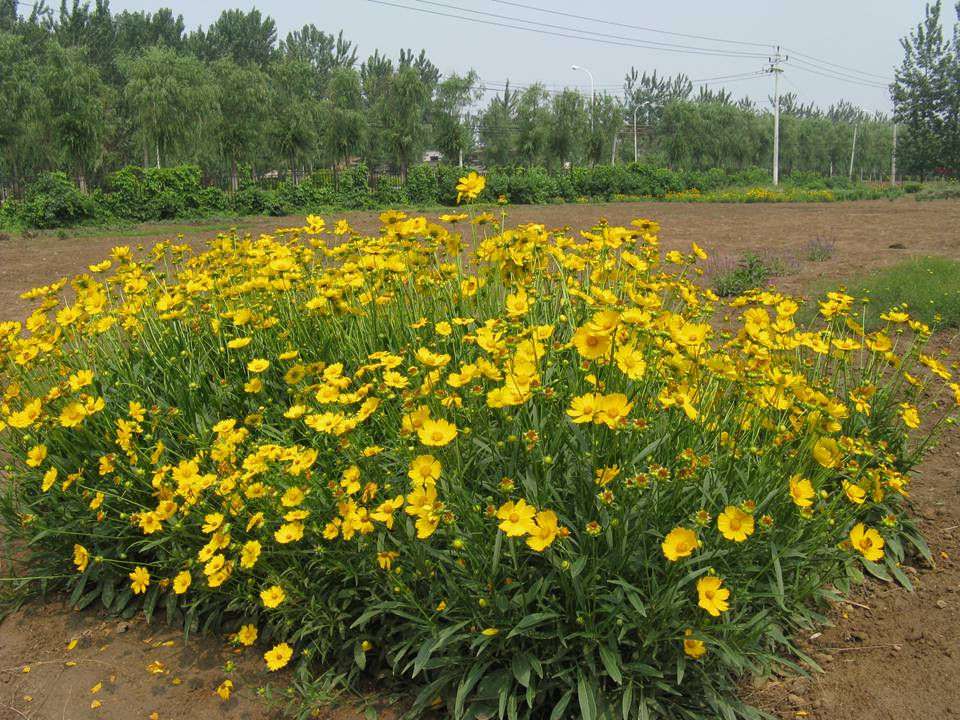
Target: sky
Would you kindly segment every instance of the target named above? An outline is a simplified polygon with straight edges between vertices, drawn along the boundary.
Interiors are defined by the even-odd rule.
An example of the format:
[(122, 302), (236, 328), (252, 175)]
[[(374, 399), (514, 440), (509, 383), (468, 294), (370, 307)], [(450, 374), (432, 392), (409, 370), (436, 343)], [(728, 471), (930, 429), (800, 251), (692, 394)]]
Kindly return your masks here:
[[(294, 0), (252, 3), (241, 0), (165, 0), (112, 0), (112, 10), (154, 10), (167, 6), (183, 16), (188, 29), (211, 24), (224, 8), (257, 8), (276, 19), (279, 37), (310, 22), (330, 34), (340, 30), (357, 45), (361, 62), (377, 48), (395, 58), (401, 48), (423, 49), (444, 74), (474, 69), (492, 94), (508, 79), (516, 86), (541, 81), (551, 90), (570, 86), (590, 92), (588, 73), (570, 69), (573, 63), (591, 70), (597, 91), (619, 92), (629, 67), (671, 75), (684, 72), (693, 80), (706, 79), (712, 88), (727, 87), (736, 97), (747, 96), (764, 104), (774, 91), (771, 75), (742, 76), (762, 70), (777, 43), (788, 58), (783, 65), (781, 92), (795, 92), (801, 101), (825, 107), (843, 98), (868, 110), (891, 111), (887, 85), (904, 55), (899, 40), (922, 19), (925, 0), (676, 0), (669, 2), (646, 0), (428, 0)], [(953, 20), (951, 2), (943, 3), (947, 37)]]

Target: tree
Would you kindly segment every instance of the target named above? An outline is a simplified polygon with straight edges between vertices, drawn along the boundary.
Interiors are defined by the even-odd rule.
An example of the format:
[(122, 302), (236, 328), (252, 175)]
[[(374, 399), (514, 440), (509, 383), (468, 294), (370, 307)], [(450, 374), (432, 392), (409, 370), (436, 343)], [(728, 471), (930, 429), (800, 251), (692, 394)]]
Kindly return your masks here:
[(423, 121), (430, 96), (429, 90), (421, 78), (421, 73), (416, 67), (408, 65), (399, 69), (391, 80), (386, 97), (384, 134), (394, 162), (399, 167), (402, 178), (406, 177), (407, 169), (422, 149), (427, 134), (425, 125)]
[[(940, 22), (941, 1), (926, 5), (924, 19), (901, 42), (904, 52), (903, 64), (896, 70), (891, 92), (894, 103), (894, 118), (906, 131), (898, 148), (901, 165), (905, 170), (926, 176), (959, 154), (957, 147), (952, 147), (951, 139), (960, 137), (956, 88), (951, 89), (951, 81), (957, 78), (957, 33), (955, 32), (953, 49), (944, 39)], [(957, 10), (960, 18), (960, 5)]]
[(478, 77), (472, 69), (468, 74), (461, 76), (453, 73), (438, 84), (430, 113), (433, 132), (433, 143), (449, 162), (458, 161), (461, 165), (463, 155), (469, 151), (473, 142), (473, 133), (468, 112), (469, 107), (481, 97), (477, 85)]
[(340, 68), (353, 68), (356, 63), (357, 51), (353, 43), (345, 39), (342, 31), (335, 37), (318, 29), (312, 24), (306, 24), (299, 30), (288, 33), (286, 39), (280, 43), (279, 53), (289, 58), (310, 64), (317, 73), (317, 91), (324, 91), (333, 71)]
[(46, 100), (43, 115), (44, 123), (64, 160), (64, 164), (71, 167), (82, 191), (86, 192), (88, 174), (98, 166), (103, 150), (103, 140), (106, 130), (105, 107), (107, 103), (108, 89), (101, 79), (97, 67), (86, 62), (82, 52), (77, 49), (65, 49), (51, 40), (46, 61), (40, 75), (40, 84)]
[[(171, 49), (157, 46), (149, 49), (140, 57), (123, 59), (121, 69), (126, 81), (123, 91), (124, 101), (130, 110), (143, 145), (145, 167), (150, 164), (150, 155), (154, 154), (157, 167), (161, 166), (164, 158), (186, 149), (189, 144), (195, 149), (204, 138), (204, 120), (212, 115), (216, 118), (219, 114), (216, 96), (205, 65), (194, 56), (182, 55)], [(215, 129), (215, 122), (208, 122), (209, 129)]]
[(298, 169), (306, 162), (313, 158), (318, 142), (318, 127), (321, 108), (314, 88), (315, 74), (310, 63), (290, 58), (283, 58), (271, 64), (269, 74), (274, 93), (274, 106), (283, 110), (270, 115), (268, 134), (273, 150), (288, 161), (293, 181), (297, 180)]
[(236, 190), (239, 184), (238, 163), (250, 162), (263, 137), (270, 95), (269, 77), (255, 65), (239, 65), (230, 58), (223, 58), (213, 64), (212, 69), (219, 90), (218, 101), (221, 115), (217, 134), (222, 155), (230, 164), (231, 189)]
[(200, 57), (207, 60), (229, 57), (239, 64), (252, 63), (265, 68), (273, 57), (277, 34), (275, 21), (268, 16), (262, 16), (259, 10), (255, 8), (247, 12), (237, 9), (223, 11), (220, 16), (208, 29), (205, 33), (200, 29), (192, 33), (188, 41), (196, 54)]
[(327, 155), (331, 159), (335, 171), (341, 163), (345, 163), (351, 155), (358, 154), (363, 146), (366, 133), (366, 121), (364, 116), (360, 77), (356, 71), (346, 68), (338, 68), (332, 72), (321, 112), (324, 121), (322, 133), (323, 145)]
[(480, 138), (487, 163), (494, 165), (507, 165), (514, 159), (515, 128), (514, 124), (514, 116), (518, 95), (517, 91), (512, 91), (508, 80), (502, 94), (495, 95), (481, 117), (479, 131)]
[(537, 83), (523, 90), (516, 103), (514, 123), (515, 149), (516, 160), (527, 165), (548, 164), (548, 146), (550, 134), (551, 114), (550, 97), (543, 85)]
[(15, 191), (19, 191), (21, 174), (37, 151), (34, 116), (35, 109), (42, 96), (37, 83), (37, 64), (33, 62), (26, 51), (26, 45), (19, 36), (0, 31), (0, 67), (4, 68), (0, 75), (0, 159), (11, 178)]
[(584, 140), (589, 135), (589, 122), (582, 95), (575, 90), (565, 89), (553, 98), (548, 147), (554, 160), (561, 165), (567, 162), (576, 162), (582, 155)]

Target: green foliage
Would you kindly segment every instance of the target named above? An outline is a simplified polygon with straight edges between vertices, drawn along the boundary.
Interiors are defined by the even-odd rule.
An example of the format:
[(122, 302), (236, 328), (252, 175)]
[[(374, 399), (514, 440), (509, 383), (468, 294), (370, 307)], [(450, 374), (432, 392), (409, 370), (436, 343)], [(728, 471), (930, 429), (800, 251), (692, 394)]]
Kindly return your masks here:
[(413, 166), (408, 172), (405, 187), (406, 195), (411, 203), (419, 205), (435, 205), (439, 200), (439, 184), (437, 172), (434, 167), (426, 164)]
[(882, 270), (854, 280), (849, 285), (848, 291), (853, 295), (869, 299), (871, 307), (876, 308), (870, 315), (874, 324), (878, 323), (877, 310), (899, 305), (905, 308), (914, 316), (931, 326), (960, 328), (960, 262), (942, 257), (930, 256), (911, 259)]
[(762, 289), (772, 277), (782, 274), (783, 270), (783, 263), (776, 260), (766, 259), (755, 253), (750, 252), (740, 258), (732, 268), (721, 268), (713, 273), (713, 288), (719, 297), (730, 297), (740, 295), (750, 290)]
[(926, 185), (914, 195), (915, 199), (919, 201), (930, 200), (953, 200), (960, 199), (960, 183), (953, 182), (947, 183), (938, 183)]
[(16, 210), (20, 220), (29, 227), (38, 228), (51, 228), (76, 225), (93, 220), (98, 217), (98, 207), (93, 197), (80, 192), (75, 183), (62, 172), (43, 173), (28, 189), (24, 201)]

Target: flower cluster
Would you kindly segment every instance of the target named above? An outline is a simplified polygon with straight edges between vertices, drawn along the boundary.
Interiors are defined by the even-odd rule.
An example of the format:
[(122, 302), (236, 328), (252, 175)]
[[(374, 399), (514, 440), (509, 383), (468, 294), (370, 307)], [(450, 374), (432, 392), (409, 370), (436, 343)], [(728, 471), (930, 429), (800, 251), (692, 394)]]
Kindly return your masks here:
[[(798, 322), (799, 301), (771, 290), (750, 292), (725, 304), (695, 281), (703, 250), (661, 252), (657, 224), (642, 218), (623, 228), (602, 223), (577, 235), (532, 224), (503, 228), (491, 214), (442, 216), (438, 221), (391, 211), (374, 237), (311, 215), (305, 225), (258, 237), (222, 234), (203, 252), (164, 242), (143, 255), (121, 246), (88, 272), (26, 293), (37, 305), (25, 322), (0, 323), (0, 441), (13, 457), (14, 471), (2, 508), (7, 526), (66, 582), (80, 604), (101, 598), (117, 611), (132, 602), (206, 628), (225, 627), (242, 647), (264, 641), (270, 671), (296, 661), (338, 668), (348, 677), (380, 669), (426, 682), (422, 708), (440, 698), (457, 715), (464, 711), (562, 714), (574, 691), (581, 706), (632, 707), (642, 695), (647, 714), (661, 716), (676, 707), (722, 711), (727, 671), (760, 661), (760, 638), (783, 637), (780, 627), (816, 618), (808, 609), (824, 585), (862, 568), (899, 578), (905, 545), (926, 550), (901, 508), (917, 453), (911, 440), (939, 422), (918, 412), (918, 397), (935, 394), (943, 418), (960, 402), (960, 389), (947, 360), (924, 349), (931, 330), (896, 308), (871, 329), (859, 324), (854, 297), (828, 294), (814, 326)], [(477, 197), (484, 178), (470, 175), (457, 187), (463, 199)]]

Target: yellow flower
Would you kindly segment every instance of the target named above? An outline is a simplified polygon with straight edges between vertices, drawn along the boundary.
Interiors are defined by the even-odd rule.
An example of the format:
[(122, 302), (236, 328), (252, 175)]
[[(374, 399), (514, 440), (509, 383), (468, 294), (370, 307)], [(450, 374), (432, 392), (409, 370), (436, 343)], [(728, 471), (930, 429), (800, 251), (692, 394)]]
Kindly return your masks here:
[(537, 552), (542, 552), (553, 543), (557, 536), (559, 531), (557, 514), (550, 510), (544, 510), (537, 513), (535, 520), (535, 525), (529, 536), (526, 540), (528, 547)]
[(257, 561), (261, 552), (261, 544), (255, 540), (245, 542), (241, 552), (240, 566), (245, 569), (249, 569), (253, 567)]
[(837, 466), (841, 457), (841, 452), (837, 441), (832, 438), (826, 437), (821, 437), (815, 444), (812, 451), (815, 460), (824, 467), (829, 468), (833, 468)]
[(275, 540), (280, 544), (286, 544), (302, 539), (304, 532), (304, 524), (301, 522), (290, 522), (282, 525), (275, 531), (274, 536)]
[(88, 566), (89, 560), (89, 553), (84, 546), (75, 543), (73, 547), (74, 554), (73, 561), (78, 572), (84, 572)]
[(790, 478), (790, 494), (793, 501), (797, 506), (802, 508), (809, 507), (813, 504), (813, 499), (815, 496), (815, 491), (811, 482), (799, 475), (795, 475)]
[(29, 467), (36, 468), (40, 466), (47, 457), (48, 453), (47, 449), (45, 445), (37, 445), (28, 452), (26, 463)]
[(903, 403), (901, 406), (901, 418), (904, 424), (909, 428), (914, 429), (920, 426), (920, 419), (918, 411), (916, 407), (907, 403)]
[(449, 443), (457, 436), (458, 430), (456, 425), (445, 420), (441, 419), (426, 419), (418, 431), (418, 435), (421, 442), (425, 445), (439, 447), (445, 446)]
[(602, 396), (599, 402), (598, 411), (595, 421), (601, 422), (610, 428), (615, 429), (621, 426), (626, 420), (627, 416), (634, 405), (629, 402), (627, 396), (622, 393), (615, 393)]
[(285, 599), (285, 592), (280, 586), (274, 585), (260, 592), (260, 596), (264, 606), (268, 608), (275, 608), (281, 604)]
[(736, 506), (728, 506), (717, 516), (717, 527), (725, 539), (737, 542), (744, 542), (754, 531), (755, 526), (753, 516), (744, 512)]
[(691, 555), (700, 545), (699, 541), (694, 531), (684, 527), (678, 526), (671, 530), (667, 535), (661, 545), (662, 551), (665, 557), (672, 562)]
[(872, 562), (877, 562), (884, 557), (884, 553), (883, 548), (885, 543), (878, 531), (872, 528), (868, 528), (862, 523), (857, 523), (851, 530), (849, 534), (849, 539), (854, 549), (860, 553), (868, 560)]
[(484, 177), (479, 175), (473, 170), (466, 176), (460, 178), (456, 188), (458, 192), (457, 199), (458, 205), (464, 197), (471, 200), (476, 199), (486, 186), (486, 181)]
[(251, 624), (245, 624), (241, 626), (236, 635), (236, 640), (241, 644), (247, 646), (253, 645), (258, 636), (258, 631), (255, 625)]
[(689, 627), (685, 632), (685, 636), (683, 644), (685, 654), (692, 659), (696, 660), (704, 656), (707, 652), (705, 644), (702, 640), (697, 639), (693, 637), (693, 630)]
[(432, 455), (426, 454), (417, 456), (411, 463), (409, 468), (408, 475), (415, 483), (421, 483), (438, 480), (441, 474), (442, 468), (441, 463)]
[(227, 678), (219, 685), (215, 691), (222, 701), (226, 701), (229, 700), (231, 692), (233, 688), (233, 682)]
[(537, 510), (521, 499), (516, 502), (510, 501), (503, 504), (497, 511), (497, 518), (501, 521), (498, 527), (509, 537), (517, 537), (537, 532), (537, 527), (533, 520)]
[(589, 324), (576, 329), (572, 341), (581, 357), (591, 360), (606, 356), (610, 350), (611, 344), (610, 334), (605, 332), (599, 332)]
[(699, 597), (698, 606), (705, 610), (712, 616), (717, 617), (720, 613), (728, 610), (729, 606), (727, 601), (730, 594), (729, 590), (721, 587), (722, 581), (719, 577), (713, 576), (702, 576), (697, 583), (697, 590)]
[(54, 467), (48, 470), (44, 475), (41, 486), (42, 491), (45, 492), (49, 491), (56, 481), (58, 476), (58, 469)]
[(600, 410), (600, 396), (593, 394), (586, 394), (572, 398), (570, 408), (565, 412), (571, 418), (574, 423), (580, 424), (589, 422), (593, 422), (595, 418)]
[(173, 584), (173, 589), (175, 594), (180, 595), (186, 593), (192, 582), (192, 577), (189, 571), (184, 570), (180, 572), (174, 577)]
[(134, 594), (142, 594), (146, 592), (146, 590), (150, 583), (150, 575), (146, 568), (138, 566), (129, 575), (131, 582), (131, 588)]
[(264, 654), (264, 659), (270, 671), (276, 671), (286, 666), (289, 662), (293, 653), (293, 649), (285, 642), (275, 646)]
[(262, 358), (258, 358), (250, 361), (247, 366), (248, 371), (255, 374), (265, 372), (270, 366), (270, 361)]
[(73, 402), (62, 409), (59, 420), (62, 427), (71, 428), (79, 426), (87, 415), (87, 411), (84, 405), (78, 402)]

